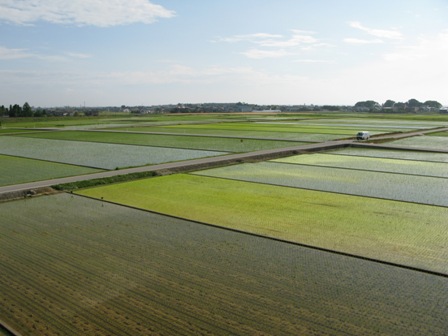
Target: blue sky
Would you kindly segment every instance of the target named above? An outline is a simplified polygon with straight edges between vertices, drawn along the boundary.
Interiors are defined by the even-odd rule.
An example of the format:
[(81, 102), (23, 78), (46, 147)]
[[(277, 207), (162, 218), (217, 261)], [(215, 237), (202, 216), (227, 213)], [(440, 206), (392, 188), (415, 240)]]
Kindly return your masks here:
[(354, 104), (358, 101), (371, 99), (382, 103), (388, 99), (404, 101), (414, 98), (421, 101), (436, 100), (448, 106), (448, 0), (442, 0), (268, 0), (6, 0), (0, 1), (0, 105), (29, 102), (31, 106), (102, 106), (221, 102), (243, 102), (259, 104)]

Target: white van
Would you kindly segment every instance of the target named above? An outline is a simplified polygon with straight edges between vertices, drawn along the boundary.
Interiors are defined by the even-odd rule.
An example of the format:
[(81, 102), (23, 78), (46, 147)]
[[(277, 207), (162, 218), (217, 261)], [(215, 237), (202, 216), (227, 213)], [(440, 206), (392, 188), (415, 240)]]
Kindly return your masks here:
[(357, 133), (356, 138), (358, 140), (367, 140), (371, 137), (370, 136), (369, 132), (365, 131), (361, 131)]

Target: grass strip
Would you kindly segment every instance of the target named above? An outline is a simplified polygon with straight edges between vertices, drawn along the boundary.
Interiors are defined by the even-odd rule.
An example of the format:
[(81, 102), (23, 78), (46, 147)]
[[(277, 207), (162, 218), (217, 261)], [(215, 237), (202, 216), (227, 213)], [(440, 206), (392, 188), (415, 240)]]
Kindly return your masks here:
[(57, 190), (70, 192), (79, 189), (88, 188), (105, 185), (123, 182), (133, 181), (134, 180), (151, 177), (157, 176), (157, 172), (141, 172), (137, 173), (133, 173), (124, 175), (119, 175), (111, 177), (95, 179), (88, 180), (56, 185), (52, 187)]

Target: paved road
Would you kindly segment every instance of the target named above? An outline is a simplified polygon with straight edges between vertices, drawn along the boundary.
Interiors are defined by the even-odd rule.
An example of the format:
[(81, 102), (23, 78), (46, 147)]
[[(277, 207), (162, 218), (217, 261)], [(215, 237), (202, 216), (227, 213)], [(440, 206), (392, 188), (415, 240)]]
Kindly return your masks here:
[[(0, 195), (8, 193), (24, 191), (57, 185), (58, 184), (70, 183), (93, 179), (110, 177), (134, 173), (160, 171), (185, 171), (228, 164), (240, 162), (246, 160), (278, 157), (292, 155), (307, 152), (312, 152), (347, 146), (354, 144), (363, 144), (355, 140), (336, 140), (319, 143), (303, 144), (280, 149), (262, 150), (253, 152), (234, 154), (176, 162), (118, 170), (108, 171), (99, 173), (62, 178), (0, 187)], [(389, 139), (392, 140), (434, 132), (435, 128), (416, 131), (377, 136), (372, 139), (383, 140)], [(394, 148), (394, 146), (369, 144), (365, 143), (364, 146), (375, 147), (383, 147)], [(435, 129), (438, 131), (448, 131), (448, 127)], [(442, 150), (438, 152), (446, 152)]]

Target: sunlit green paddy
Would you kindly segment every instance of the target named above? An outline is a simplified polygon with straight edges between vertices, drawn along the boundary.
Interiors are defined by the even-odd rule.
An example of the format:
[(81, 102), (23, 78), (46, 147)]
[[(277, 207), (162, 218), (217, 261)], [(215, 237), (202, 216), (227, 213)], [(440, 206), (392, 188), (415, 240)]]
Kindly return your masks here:
[(79, 191), (82, 195), (192, 220), (306, 244), (418, 267), (447, 272), (448, 240), (446, 233), (448, 229), (448, 208), (353, 196), (230, 180), (180, 174), (106, 186)]

